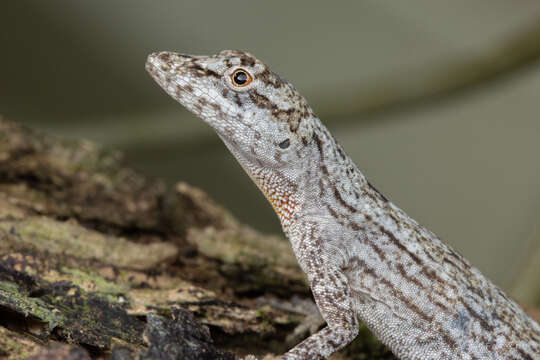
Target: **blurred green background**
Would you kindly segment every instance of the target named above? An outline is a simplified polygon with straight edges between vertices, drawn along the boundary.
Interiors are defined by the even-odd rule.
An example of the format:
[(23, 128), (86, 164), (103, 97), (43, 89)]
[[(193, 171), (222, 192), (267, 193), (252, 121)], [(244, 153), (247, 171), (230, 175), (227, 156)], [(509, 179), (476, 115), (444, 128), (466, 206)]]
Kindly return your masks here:
[(403, 1), (170, 1), (15, 1), (0, 3), (0, 115), (57, 136), (91, 139), (108, 147), (122, 149), (133, 166), (172, 183), (181, 180), (203, 188), (245, 222), (265, 232), (280, 233), (279, 223), (270, 206), (211, 130), (164, 93), (143, 70), (147, 53), (164, 49), (196, 54), (212, 54), (224, 49), (246, 49), (265, 61), (272, 69), (294, 83), (375, 186), (418, 221), (428, 227), (521, 301), (540, 304), (540, 2), (498, 0), (435, 2), (427, 0)]

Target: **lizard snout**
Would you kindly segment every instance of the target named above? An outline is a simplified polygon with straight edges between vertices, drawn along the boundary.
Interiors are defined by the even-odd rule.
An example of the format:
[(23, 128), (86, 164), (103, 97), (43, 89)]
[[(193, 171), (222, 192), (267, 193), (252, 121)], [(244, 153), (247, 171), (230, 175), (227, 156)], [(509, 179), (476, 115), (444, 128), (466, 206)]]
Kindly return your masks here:
[(152, 74), (157, 70), (165, 71), (169, 70), (172, 63), (171, 60), (171, 55), (174, 53), (166, 52), (155, 52), (148, 55), (146, 63), (146, 70)]

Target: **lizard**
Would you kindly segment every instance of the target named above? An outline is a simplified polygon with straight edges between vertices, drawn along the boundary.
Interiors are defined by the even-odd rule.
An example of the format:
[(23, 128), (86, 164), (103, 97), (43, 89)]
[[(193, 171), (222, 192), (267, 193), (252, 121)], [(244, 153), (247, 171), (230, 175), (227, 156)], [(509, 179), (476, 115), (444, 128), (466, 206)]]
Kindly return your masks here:
[(524, 310), (463, 257), (391, 202), (371, 184), (315, 114), (305, 99), (293, 85), (269, 69), (267, 65), (248, 52), (227, 50), (211, 56), (194, 56), (165, 51), (149, 54), (145, 69), (164, 91), (212, 128), (273, 206), (301, 268), (306, 274), (314, 299), (327, 325), (284, 354), (282, 360), (326, 358), (351, 342), (358, 334), (360, 320), (400, 359), (540, 359), (540, 327)]

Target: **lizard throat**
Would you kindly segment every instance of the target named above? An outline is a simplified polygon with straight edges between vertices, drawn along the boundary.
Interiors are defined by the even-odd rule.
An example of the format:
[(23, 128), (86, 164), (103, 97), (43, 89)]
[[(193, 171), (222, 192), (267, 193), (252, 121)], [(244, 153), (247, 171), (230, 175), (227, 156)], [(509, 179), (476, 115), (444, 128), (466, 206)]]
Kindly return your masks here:
[(291, 224), (293, 216), (298, 207), (298, 200), (294, 189), (297, 188), (289, 180), (270, 171), (263, 169), (254, 169), (250, 168), (247, 172), (264, 194), (273, 207), (276, 213), (280, 219), (283, 227), (286, 228)]
[(226, 146), (236, 158), (238, 162), (262, 192), (273, 207), (281, 222), (282, 227), (285, 229), (292, 223), (294, 215), (299, 207), (299, 203), (297, 195), (297, 191), (298, 185), (279, 172), (270, 170), (270, 169), (254, 165), (257, 161), (251, 161), (231, 142), (229, 138), (217, 131), (218, 135), (223, 141)]

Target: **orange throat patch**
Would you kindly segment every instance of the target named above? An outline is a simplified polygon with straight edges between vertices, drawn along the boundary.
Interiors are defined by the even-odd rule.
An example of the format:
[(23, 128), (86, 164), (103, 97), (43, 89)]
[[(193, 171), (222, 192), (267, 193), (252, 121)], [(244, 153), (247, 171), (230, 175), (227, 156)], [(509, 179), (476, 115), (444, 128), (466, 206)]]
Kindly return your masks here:
[(295, 192), (293, 190), (294, 186), (285, 178), (273, 174), (266, 170), (259, 169), (248, 172), (269, 201), (272, 205), (275, 211), (279, 217), (284, 227), (288, 227), (298, 205)]

